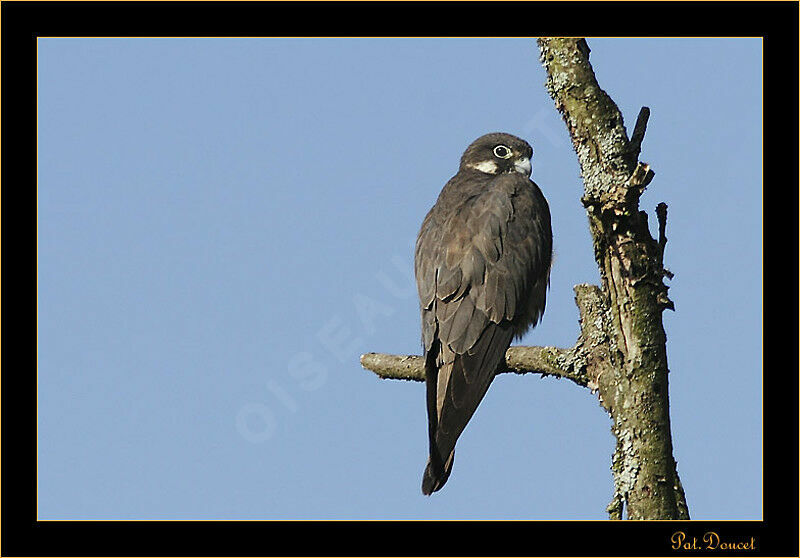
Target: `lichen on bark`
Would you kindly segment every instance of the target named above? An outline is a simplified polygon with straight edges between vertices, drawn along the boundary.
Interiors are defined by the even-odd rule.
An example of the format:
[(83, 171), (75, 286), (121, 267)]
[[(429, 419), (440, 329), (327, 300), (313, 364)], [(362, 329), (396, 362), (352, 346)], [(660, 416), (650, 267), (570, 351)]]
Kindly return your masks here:
[(609, 352), (611, 377), (599, 385), (600, 395), (613, 421), (612, 431), (618, 441), (611, 464), (616, 490), (608, 509), (611, 518), (620, 519), (624, 505), (630, 519), (687, 519), (688, 510), (673, 456), (669, 417), (668, 374), (665, 334), (662, 321), (662, 310), (671, 306), (663, 279), (668, 274), (663, 268), (663, 242), (651, 238), (645, 212), (639, 211), (639, 197), (655, 175), (648, 165), (637, 161), (650, 111), (646, 108), (640, 113), (633, 137), (628, 139), (622, 115), (612, 99), (599, 87), (589, 60), (589, 47), (582, 38), (538, 39), (542, 62), (547, 72), (547, 89), (564, 119), (580, 164), (584, 187), (582, 200), (586, 208), (604, 295), (609, 313), (609, 338), (615, 342)]

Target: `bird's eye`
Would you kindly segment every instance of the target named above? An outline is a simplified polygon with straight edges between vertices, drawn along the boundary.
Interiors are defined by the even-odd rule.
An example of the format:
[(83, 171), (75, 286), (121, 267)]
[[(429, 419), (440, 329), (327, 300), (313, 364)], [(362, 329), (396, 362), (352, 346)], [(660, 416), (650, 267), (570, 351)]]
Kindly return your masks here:
[(503, 145), (499, 145), (494, 148), (493, 152), (495, 156), (502, 159), (506, 159), (511, 157), (512, 153), (510, 149)]

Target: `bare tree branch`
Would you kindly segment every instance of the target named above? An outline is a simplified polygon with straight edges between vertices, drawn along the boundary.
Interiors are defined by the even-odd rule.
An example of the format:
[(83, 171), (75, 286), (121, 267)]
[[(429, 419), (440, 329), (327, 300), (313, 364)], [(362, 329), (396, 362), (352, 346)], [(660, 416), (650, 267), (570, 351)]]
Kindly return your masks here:
[[(509, 348), (506, 355), (505, 367), (500, 369), (497, 373), (535, 374), (569, 379), (582, 386), (586, 386), (589, 381), (586, 375), (575, 370), (576, 362), (575, 350), (550, 347), (517, 346)], [(418, 381), (425, 381), (424, 358), (420, 356), (392, 355), (377, 353), (368, 353), (361, 356), (361, 364), (364, 368), (374, 372), (383, 379), (400, 379)]]
[(629, 148), (634, 157), (637, 159), (641, 151), (641, 146), (646, 130), (647, 124), (650, 114), (650, 109), (647, 107), (642, 107), (638, 116), (630, 142)]
[(666, 342), (661, 313), (670, 303), (664, 283), (663, 250), (666, 239), (662, 229), (659, 243), (650, 236), (646, 213), (638, 210), (639, 198), (654, 176), (648, 165), (637, 161), (649, 116), (649, 108), (641, 109), (632, 138), (628, 140), (621, 113), (616, 105), (597, 83), (583, 39), (543, 39), (538, 40), (542, 62), (548, 75), (546, 86), (566, 124), (580, 164), (584, 187), (583, 201), (586, 208), (610, 324), (606, 331), (609, 337), (610, 375), (599, 386), (601, 398), (613, 421), (612, 431), (618, 441), (612, 463), (616, 491), (608, 510), (611, 519), (622, 519), (623, 505), (631, 519), (688, 519), (688, 509), (673, 457), (669, 413)]
[[(536, 374), (568, 379), (583, 387), (587, 387), (595, 391), (598, 387), (597, 382), (608, 359), (605, 345), (608, 339), (601, 324), (605, 321), (605, 311), (599, 296), (599, 290), (596, 286), (582, 284), (575, 287), (575, 297), (581, 316), (581, 333), (575, 345), (568, 349), (552, 347), (520, 346), (512, 346), (507, 350), (505, 364), (497, 373)], [(409, 355), (394, 355), (378, 353), (365, 353), (360, 360), (363, 367), (374, 372), (383, 379), (397, 379), (417, 381), (425, 381), (423, 356)]]

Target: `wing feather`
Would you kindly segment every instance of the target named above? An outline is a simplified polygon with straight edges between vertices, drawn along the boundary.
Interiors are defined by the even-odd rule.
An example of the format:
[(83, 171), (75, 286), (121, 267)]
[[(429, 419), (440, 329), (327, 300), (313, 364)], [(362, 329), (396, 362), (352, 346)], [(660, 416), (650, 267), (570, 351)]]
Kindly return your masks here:
[[(423, 344), (425, 348), (431, 457), (426, 474), (427, 482), (432, 482), (428, 470), (432, 467), (439, 486), (446, 480), (452, 461), (455, 444), (489, 387), (514, 336), (538, 321), (543, 310), (552, 249), (549, 211), (539, 188), (521, 174), (497, 175), (486, 184), (472, 190), (457, 182), (458, 175), (448, 184), (424, 222), (416, 245), (415, 264), (423, 323)], [(452, 196), (449, 190), (460, 186), (467, 190)]]

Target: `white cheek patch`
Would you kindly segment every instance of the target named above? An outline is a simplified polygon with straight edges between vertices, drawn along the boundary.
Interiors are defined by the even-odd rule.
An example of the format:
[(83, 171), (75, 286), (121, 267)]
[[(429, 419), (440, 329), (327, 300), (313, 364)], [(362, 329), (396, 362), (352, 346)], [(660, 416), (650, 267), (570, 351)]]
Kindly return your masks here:
[(490, 160), (486, 160), (479, 163), (468, 165), (469, 167), (477, 170), (484, 173), (493, 174), (497, 174), (498, 170), (496, 163)]

